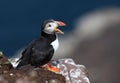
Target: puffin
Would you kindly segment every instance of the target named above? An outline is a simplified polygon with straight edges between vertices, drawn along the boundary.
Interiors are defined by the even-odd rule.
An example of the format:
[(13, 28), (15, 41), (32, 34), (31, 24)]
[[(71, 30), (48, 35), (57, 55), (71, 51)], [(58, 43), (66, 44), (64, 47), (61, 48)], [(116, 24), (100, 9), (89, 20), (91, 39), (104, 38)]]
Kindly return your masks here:
[[(18, 64), (16, 68), (18, 69), (26, 65), (30, 65), (36, 67), (34, 68), (41, 67), (46, 64), (48, 64), (51, 60), (55, 52), (58, 48), (59, 47), (58, 34), (64, 34), (64, 32), (57, 27), (62, 26), (66, 26), (66, 24), (64, 22), (60, 21), (56, 21), (52, 19), (47, 19), (49, 20), (45, 20), (42, 24), (41, 29), (41, 36), (34, 40), (29, 44), (28, 45), (24, 50), (22, 53), (22, 55), (17, 62), (18, 62)], [(52, 68), (51, 67), (49, 64), (48, 68), (49, 67), (48, 69)]]

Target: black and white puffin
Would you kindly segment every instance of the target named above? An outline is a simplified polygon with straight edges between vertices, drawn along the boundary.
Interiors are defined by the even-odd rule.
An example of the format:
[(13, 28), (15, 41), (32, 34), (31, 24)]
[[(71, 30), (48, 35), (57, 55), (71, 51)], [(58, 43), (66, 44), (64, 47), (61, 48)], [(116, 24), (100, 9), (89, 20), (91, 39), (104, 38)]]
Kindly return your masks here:
[(38, 38), (30, 43), (27, 47), (22, 53), (22, 55), (20, 59), (17, 61), (19, 62), (16, 68), (20, 69), (19, 68), (21, 67), (29, 64), (35, 67), (39, 67), (44, 65), (48, 63), (49, 63), (49, 62), (52, 58), (54, 53), (58, 48), (59, 47), (59, 43), (58, 39), (57, 34), (64, 34), (64, 32), (63, 32), (59, 29), (57, 28), (60, 26), (65, 26), (66, 24), (61, 21), (56, 21), (52, 19), (47, 19), (49, 20), (45, 20), (42, 25), (41, 28), (41, 37)]

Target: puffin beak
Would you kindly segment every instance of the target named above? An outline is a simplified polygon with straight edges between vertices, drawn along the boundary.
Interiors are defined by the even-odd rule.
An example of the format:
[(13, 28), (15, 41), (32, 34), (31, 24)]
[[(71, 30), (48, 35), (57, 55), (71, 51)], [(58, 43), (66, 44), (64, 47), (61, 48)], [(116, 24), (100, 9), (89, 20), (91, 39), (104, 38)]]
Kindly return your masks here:
[(64, 22), (60, 21), (55, 21), (58, 25), (59, 26), (66, 26), (66, 24)]
[[(58, 25), (59, 26), (66, 26), (66, 24), (64, 22), (60, 21), (55, 21)], [(58, 28), (57, 26), (54, 31), (56, 32), (54, 33), (63, 34), (65, 33), (59, 29)]]

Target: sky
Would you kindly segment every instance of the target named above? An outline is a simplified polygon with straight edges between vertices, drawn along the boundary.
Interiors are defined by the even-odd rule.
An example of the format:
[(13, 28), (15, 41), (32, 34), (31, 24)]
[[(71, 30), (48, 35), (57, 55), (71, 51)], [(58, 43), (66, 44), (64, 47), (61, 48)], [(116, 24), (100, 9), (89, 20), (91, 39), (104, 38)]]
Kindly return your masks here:
[(62, 28), (63, 31), (68, 32), (72, 31), (74, 28), (74, 22), (78, 19), (76, 18), (80, 17), (88, 12), (101, 8), (106, 7), (111, 7), (111, 6), (115, 7), (119, 7), (120, 5), (120, 1), (118, 0), (79, 0), (40, 0), (0, 0), (0, 50), (7, 56), (12, 56), (16, 51), (25, 46), (31, 41), (36, 38), (40, 36), (40, 32), (41, 30), (40, 26), (42, 22), (46, 19), (47, 19), (51, 18), (56, 20), (60, 20), (66, 23), (67, 24), (66, 28)]

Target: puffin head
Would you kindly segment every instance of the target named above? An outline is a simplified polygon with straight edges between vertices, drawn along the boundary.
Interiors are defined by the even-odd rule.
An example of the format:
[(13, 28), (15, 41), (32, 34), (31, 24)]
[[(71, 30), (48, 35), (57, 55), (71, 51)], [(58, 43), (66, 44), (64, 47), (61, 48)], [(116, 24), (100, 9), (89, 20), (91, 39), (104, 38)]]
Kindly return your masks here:
[(60, 34), (64, 34), (64, 32), (57, 28), (60, 26), (65, 26), (66, 24), (64, 22), (60, 21), (56, 21), (52, 19), (47, 19), (49, 20), (45, 20), (42, 25), (42, 31), (48, 34), (56, 34), (56, 33)]

